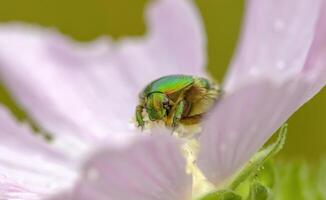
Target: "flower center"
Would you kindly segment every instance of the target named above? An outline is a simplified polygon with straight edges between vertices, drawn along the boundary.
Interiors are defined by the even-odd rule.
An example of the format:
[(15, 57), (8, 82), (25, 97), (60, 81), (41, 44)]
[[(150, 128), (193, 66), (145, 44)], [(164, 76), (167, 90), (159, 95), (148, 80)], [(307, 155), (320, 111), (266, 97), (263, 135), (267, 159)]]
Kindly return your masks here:
[(187, 163), (186, 169), (186, 173), (191, 174), (193, 179), (192, 195), (195, 199), (204, 195), (212, 191), (216, 190), (216, 189), (213, 184), (209, 182), (199, 168), (197, 167), (196, 162), (197, 157), (199, 150), (200, 147), (198, 141), (195, 139), (189, 139), (182, 147), (182, 152), (186, 159)]

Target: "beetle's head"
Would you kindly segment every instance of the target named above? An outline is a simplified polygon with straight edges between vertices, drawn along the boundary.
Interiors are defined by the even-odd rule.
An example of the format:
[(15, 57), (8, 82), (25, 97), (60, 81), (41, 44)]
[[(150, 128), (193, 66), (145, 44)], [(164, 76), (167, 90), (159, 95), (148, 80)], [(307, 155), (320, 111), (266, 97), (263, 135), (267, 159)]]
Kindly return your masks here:
[(152, 93), (147, 96), (146, 106), (146, 110), (151, 121), (160, 120), (167, 116), (167, 109), (169, 105), (169, 101), (166, 95), (162, 93), (156, 92), (154, 93)]

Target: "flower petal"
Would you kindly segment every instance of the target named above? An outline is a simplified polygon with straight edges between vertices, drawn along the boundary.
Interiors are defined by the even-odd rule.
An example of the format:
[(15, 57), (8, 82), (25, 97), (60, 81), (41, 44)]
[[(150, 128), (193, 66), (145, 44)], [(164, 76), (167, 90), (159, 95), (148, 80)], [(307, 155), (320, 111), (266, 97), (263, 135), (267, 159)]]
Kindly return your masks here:
[(312, 73), (314, 77), (315, 81), (306, 95), (306, 101), (312, 97), (315, 94), (322, 88), (325, 86), (326, 82), (326, 26), (326, 3), (324, 0), (323, 2), (320, 11), (321, 14), (318, 21), (316, 25), (316, 34), (314, 40), (312, 44), (303, 70), (302, 69), (302, 73), (307, 74)]
[[(200, 16), (194, 5), (192, 0), (157, 0), (148, 7), (147, 18), (149, 31), (144, 39), (138, 40), (131, 39), (122, 41), (119, 53), (122, 65), (128, 68), (130, 72), (136, 71), (136, 73), (128, 73), (128, 79), (134, 84), (138, 84), (137, 88), (141, 89), (152, 80), (160, 77), (164, 75), (177, 74), (192, 74), (199, 75), (204, 74), (206, 61), (206, 44), (205, 33)], [(137, 72), (142, 71), (141, 77)]]
[(161, 0), (161, 2), (153, 5), (148, 11), (148, 23), (150, 27), (150, 31), (148, 35), (152, 50), (156, 50), (158, 55), (156, 55), (157, 58), (166, 56), (165, 60), (173, 60), (176, 62), (171, 64), (176, 66), (164, 66), (171, 68), (172, 72), (179, 68), (179, 73), (203, 73), (206, 62), (206, 36), (202, 22), (202, 20), (193, 0)]
[(89, 44), (82, 44), (74, 43), (68, 39), (63, 37), (52, 31), (14, 25), (0, 26), (0, 64), (1, 80), (5, 82), (19, 103), (25, 107), (27, 112), (44, 128), (52, 133), (64, 135), (75, 134), (77, 133), (90, 141), (108, 134), (108, 127), (115, 127), (119, 122), (115, 119), (130, 113), (123, 107), (118, 108), (116, 102), (122, 102), (127, 101), (131, 85), (126, 86), (119, 78), (118, 74), (119, 72), (108, 58), (110, 55), (110, 49), (105, 41), (99, 41)]
[(0, 176), (0, 199), (6, 200), (9, 199), (23, 199), (36, 200), (40, 199), (40, 195), (30, 191), (29, 190), (7, 180), (4, 177)]
[(67, 135), (76, 133), (90, 141), (100, 139), (108, 135), (108, 131), (113, 132), (124, 130), (132, 117), (139, 92), (145, 84), (156, 78), (165, 74), (194, 73), (201, 71), (204, 65), (204, 48), (205, 42), (203, 31), (198, 14), (191, 2), (186, 0), (158, 0), (148, 8), (149, 33), (141, 39), (130, 39), (114, 44), (106, 40), (101, 40), (88, 44), (76, 43), (51, 30), (44, 30), (34, 27), (25, 27), (17, 25), (5, 25), (0, 27), (0, 68), (1, 78), (6, 84), (19, 102), (44, 129), (56, 134)]
[(238, 53), (225, 83), (226, 94), (221, 100), (208, 119), (200, 139), (202, 148), (199, 155), (198, 164), (210, 180), (217, 184), (232, 174), (244, 164), (263, 144), (276, 130), (283, 123), (301, 106), (325, 86), (326, 82), (326, 62), (325, 51), (326, 47), (325, 36), (326, 5), (324, 1), (315, 0), (283, 1), (265, 1), (253, 0), (249, 2), (245, 29)]
[(280, 126), (283, 123), (301, 106), (304, 101), (306, 91), (309, 91), (310, 87), (313, 82), (309, 79), (295, 77), (290, 80), (279, 81), (265, 79), (257, 80), (242, 87), (230, 94), (226, 94), (220, 101), (209, 117), (204, 125), (202, 134), (199, 139), (201, 148), (199, 153), (198, 164), (200, 168), (210, 181), (216, 184), (219, 184), (231, 175), (253, 156), (253, 155)]
[(236, 55), (234, 59), (225, 82), (225, 89), (229, 90), (242, 85), (245, 80), (252, 79), (252, 76), (259, 75), (273, 74), (276, 76), (286, 76), (290, 74), (299, 72), (303, 69), (306, 59), (308, 53), (315, 36), (315, 27), (319, 16), (321, 4), (324, 0), (290, 0), (286, 1), (280, 0), (267, 0), (265, 1), (255, 0), (248, 1), (246, 18), (240, 44)]
[(52, 193), (72, 185), (76, 176), (74, 171), (78, 167), (71, 158), (66, 156), (53, 148), (43, 140), (34, 135), (27, 126), (17, 124), (3, 107), (0, 107), (0, 192), (0, 199), (37, 199), (41, 196)]
[(186, 163), (184, 158), (181, 154), (181, 150), (177, 141), (169, 135), (155, 135), (151, 136), (140, 136), (135, 138), (134, 142), (128, 144), (112, 146), (94, 155), (88, 162), (85, 168), (82, 179), (72, 193), (72, 199), (91, 199), (98, 200), (102, 199), (115, 200), (128, 200), (131, 198), (135, 200), (175, 200), (190, 199), (192, 183), (191, 176), (186, 174)]

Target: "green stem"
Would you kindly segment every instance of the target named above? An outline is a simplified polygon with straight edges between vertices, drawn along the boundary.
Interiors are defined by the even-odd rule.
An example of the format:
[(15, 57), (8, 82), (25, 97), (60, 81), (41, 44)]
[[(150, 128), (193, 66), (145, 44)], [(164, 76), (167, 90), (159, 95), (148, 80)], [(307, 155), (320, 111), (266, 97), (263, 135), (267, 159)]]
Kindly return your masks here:
[(257, 153), (244, 167), (235, 178), (231, 183), (228, 188), (232, 190), (234, 190), (244, 181), (255, 174), (259, 168), (261, 168), (265, 161), (277, 154), (283, 147), (286, 138), (287, 132), (287, 124), (285, 124), (281, 127), (279, 135), (275, 143), (272, 144)]

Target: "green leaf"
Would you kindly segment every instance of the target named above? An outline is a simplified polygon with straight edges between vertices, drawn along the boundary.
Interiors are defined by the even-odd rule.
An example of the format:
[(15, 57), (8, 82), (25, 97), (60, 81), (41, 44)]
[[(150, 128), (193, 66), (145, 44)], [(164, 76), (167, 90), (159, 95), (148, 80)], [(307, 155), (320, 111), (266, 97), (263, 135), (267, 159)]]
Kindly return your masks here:
[(267, 200), (269, 197), (269, 192), (267, 188), (263, 185), (257, 181), (253, 181), (253, 182), (250, 188), (250, 192), (248, 197), (247, 200)]
[(319, 200), (318, 198), (318, 194), (316, 186), (316, 173), (314, 173), (311, 166), (310, 166), (305, 162), (304, 161), (301, 165), (298, 174), (299, 172), (299, 181), (302, 192), (302, 197), (303, 195), (304, 199), (310, 199)]
[(320, 196), (322, 200), (326, 200), (326, 159), (325, 159), (321, 162), (320, 167), (318, 173), (318, 177), (317, 181), (318, 181), (317, 185)]
[[(321, 179), (323, 170), (321, 170), (318, 175), (318, 170), (316, 170), (316, 166), (310, 165), (306, 162), (300, 161), (302, 162), (278, 163), (276, 170), (277, 177), (276, 182), (276, 186), (273, 191), (274, 200), (326, 200), (323, 196), (322, 192), (325, 192), (326, 185), (322, 186)], [(320, 184), (318, 187), (318, 183)]]
[(201, 200), (240, 200), (242, 199), (241, 196), (238, 195), (234, 192), (230, 190), (221, 190), (223, 191), (215, 192), (211, 193), (200, 199)]
[(230, 189), (235, 190), (242, 182), (256, 174), (257, 172), (263, 165), (266, 161), (275, 155), (282, 149), (285, 142), (287, 131), (287, 124), (285, 124), (281, 127), (279, 135), (275, 143), (272, 144), (257, 153), (239, 173), (233, 180), (229, 186)]

